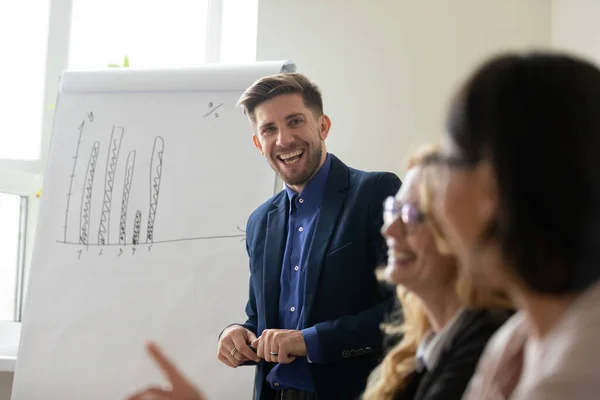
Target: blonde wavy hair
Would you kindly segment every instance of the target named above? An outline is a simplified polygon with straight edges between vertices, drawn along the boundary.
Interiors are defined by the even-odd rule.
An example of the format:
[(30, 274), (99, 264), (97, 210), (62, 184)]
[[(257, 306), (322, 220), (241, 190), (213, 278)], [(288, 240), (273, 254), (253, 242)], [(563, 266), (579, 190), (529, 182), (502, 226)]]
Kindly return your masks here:
[[(402, 320), (384, 324), (382, 328), (385, 334), (392, 335), (403, 334), (402, 340), (390, 350), (381, 363), (372, 373), (368, 381), (362, 400), (392, 400), (400, 393), (405, 390), (408, 383), (408, 378), (416, 369), (416, 353), (420, 342), (431, 328), (425, 309), (421, 301), (416, 295), (399, 285), (396, 290), (402, 309)], [(475, 309), (510, 309), (514, 308), (506, 295), (487, 292), (475, 287), (469, 280), (457, 278), (455, 287), (459, 299), (464, 307)], [(433, 235), (438, 249), (440, 253), (450, 255), (452, 252), (430, 212), (432, 195), (431, 186), (432, 170), (423, 169), (419, 183), (420, 201), (420, 206), (423, 212), (427, 215), (426, 224)], [(421, 165), (426, 157), (439, 152), (439, 145), (433, 144), (423, 148), (409, 159), (407, 165), (407, 170)]]

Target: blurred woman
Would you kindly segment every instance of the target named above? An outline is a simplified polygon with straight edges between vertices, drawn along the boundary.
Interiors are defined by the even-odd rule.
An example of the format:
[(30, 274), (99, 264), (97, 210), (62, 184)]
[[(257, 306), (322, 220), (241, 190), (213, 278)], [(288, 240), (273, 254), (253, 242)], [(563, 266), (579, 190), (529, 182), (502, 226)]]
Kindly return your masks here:
[(488, 61), (469, 78), (452, 104), (443, 152), (428, 158), (436, 192), (433, 211), (451, 245), (457, 252), (463, 273), (478, 284), (508, 291), (520, 310), (497, 333), (488, 346), (465, 397), (478, 400), (495, 399), (527, 400), (578, 399), (599, 399), (600, 392), (600, 70), (585, 61), (558, 54), (535, 53), (523, 55), (504, 55)]
[(478, 361), (489, 338), (508, 317), (506, 298), (474, 289), (467, 280), (459, 280), (456, 259), (449, 252), (429, 211), (429, 194), (425, 188), (421, 163), (423, 159), (434, 152), (435, 148), (430, 148), (410, 160), (403, 185), (395, 197), (390, 197), (385, 204), (383, 233), (389, 249), (388, 263), (385, 273), (387, 280), (398, 285), (398, 295), (402, 306), (403, 324), (387, 326), (388, 333), (400, 332), (403, 336), (401, 341), (388, 353), (381, 365), (372, 373), (363, 400), (400, 399), (459, 400), (475, 370)]

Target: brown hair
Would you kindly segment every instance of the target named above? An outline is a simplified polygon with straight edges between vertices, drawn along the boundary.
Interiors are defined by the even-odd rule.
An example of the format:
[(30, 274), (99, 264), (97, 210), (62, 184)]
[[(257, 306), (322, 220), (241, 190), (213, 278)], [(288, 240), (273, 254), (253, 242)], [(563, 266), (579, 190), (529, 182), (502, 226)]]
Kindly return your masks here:
[(302, 95), (305, 106), (310, 109), (317, 116), (323, 115), (323, 107), (322, 96), (319, 88), (314, 82), (304, 75), (297, 73), (283, 73), (264, 77), (256, 81), (243, 93), (238, 102), (238, 105), (243, 107), (245, 114), (253, 121), (255, 121), (254, 109), (260, 104), (283, 94), (298, 94)]
[(600, 158), (597, 150), (600, 146), (600, 69), (585, 59), (554, 52), (502, 53), (485, 61), (468, 79), (456, 95), (447, 117), (447, 137), (454, 144), (457, 155), (474, 165), (481, 161), (489, 163), (495, 180), (498, 200), (497, 214), (488, 224), (477, 245), (482, 247), (494, 242), (500, 247), (504, 271), (516, 276), (524, 288), (539, 295), (557, 296), (580, 293), (600, 279), (600, 269), (597, 262), (600, 245)]
[[(403, 334), (402, 339), (385, 357), (381, 363), (373, 372), (369, 378), (368, 384), (362, 399), (367, 400), (391, 400), (406, 389), (408, 378), (416, 368), (416, 352), (420, 342), (431, 328), (425, 309), (421, 301), (416, 295), (399, 285), (397, 289), (397, 294), (402, 310), (402, 321), (396, 321), (382, 325), (384, 332), (389, 335)], [(509, 309), (513, 308), (507, 297), (501, 294), (490, 293), (477, 288), (469, 281), (458, 277), (454, 288), (463, 307), (474, 309)], [(431, 190), (428, 184), (427, 175), (423, 175), (420, 180), (420, 206), (427, 215), (426, 223), (433, 235), (439, 252), (443, 254), (450, 254), (451, 250), (443, 236), (441, 231), (430, 213)], [(419, 166), (427, 156), (437, 153), (440, 147), (436, 145), (431, 145), (412, 155), (407, 164), (407, 169)]]

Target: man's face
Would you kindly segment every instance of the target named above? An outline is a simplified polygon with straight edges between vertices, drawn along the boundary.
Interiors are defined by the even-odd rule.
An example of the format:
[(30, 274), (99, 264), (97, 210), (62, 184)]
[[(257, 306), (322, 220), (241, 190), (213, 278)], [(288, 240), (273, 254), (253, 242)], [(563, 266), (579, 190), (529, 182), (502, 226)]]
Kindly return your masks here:
[(326, 157), (323, 140), (327, 137), (330, 126), (329, 118), (325, 115), (316, 117), (312, 111), (305, 106), (302, 96), (298, 94), (283, 94), (258, 105), (254, 111), (255, 120), (253, 124), (255, 133), (253, 139), (255, 146), (264, 155), (271, 166), (293, 190), (300, 192), (307, 182), (316, 174)]

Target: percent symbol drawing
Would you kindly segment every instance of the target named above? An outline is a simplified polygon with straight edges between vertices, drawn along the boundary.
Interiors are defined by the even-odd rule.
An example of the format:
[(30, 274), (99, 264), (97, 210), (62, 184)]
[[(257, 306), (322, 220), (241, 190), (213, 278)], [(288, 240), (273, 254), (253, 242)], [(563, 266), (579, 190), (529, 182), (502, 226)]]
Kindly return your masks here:
[(224, 105), (223, 104), (223, 103), (216, 105), (212, 102), (209, 102), (208, 106), (209, 110), (209, 112), (203, 116), (206, 117), (207, 117), (211, 115), (212, 113), (217, 119), (219, 116), (219, 114), (215, 111)]

